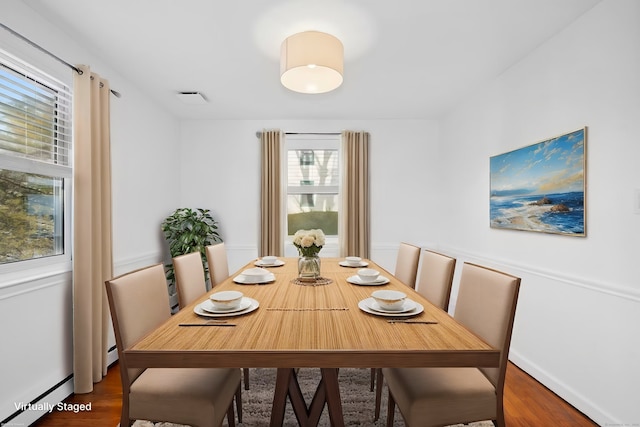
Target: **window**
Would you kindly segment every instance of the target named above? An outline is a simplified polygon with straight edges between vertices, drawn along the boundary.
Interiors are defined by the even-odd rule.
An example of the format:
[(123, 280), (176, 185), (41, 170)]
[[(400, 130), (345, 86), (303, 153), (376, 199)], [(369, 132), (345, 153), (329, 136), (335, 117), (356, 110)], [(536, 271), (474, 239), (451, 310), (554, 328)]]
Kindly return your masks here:
[(340, 188), (339, 157), (340, 135), (286, 135), (287, 174), (287, 235), (292, 236), (298, 229), (322, 229), (327, 236), (338, 236), (338, 215), (340, 200)]
[(69, 223), (71, 170), (71, 100), (69, 87), (0, 50), (0, 265), (58, 256), (68, 256), (70, 230)]

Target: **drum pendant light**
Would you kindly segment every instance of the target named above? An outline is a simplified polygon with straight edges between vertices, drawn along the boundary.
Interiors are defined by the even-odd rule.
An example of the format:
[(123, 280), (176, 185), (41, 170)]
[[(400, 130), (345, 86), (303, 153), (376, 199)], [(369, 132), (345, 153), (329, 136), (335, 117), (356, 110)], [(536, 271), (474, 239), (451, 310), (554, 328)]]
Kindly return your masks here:
[(295, 34), (284, 40), (281, 46), (281, 58), (280, 65), (281, 83), (287, 88), (293, 91), (308, 94), (317, 94), (332, 91), (341, 85), (343, 81), (343, 65), (344, 49), (340, 40), (329, 34), (316, 31), (308, 31)]

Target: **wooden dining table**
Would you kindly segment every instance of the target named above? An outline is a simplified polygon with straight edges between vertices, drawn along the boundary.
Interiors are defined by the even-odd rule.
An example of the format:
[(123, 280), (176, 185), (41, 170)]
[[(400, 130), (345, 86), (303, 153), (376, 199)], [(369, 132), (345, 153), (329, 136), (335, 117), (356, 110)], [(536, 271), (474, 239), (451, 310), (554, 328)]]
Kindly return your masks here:
[[(283, 425), (287, 395), (300, 425), (316, 426), (326, 403), (332, 426), (344, 426), (339, 388), (339, 368), (408, 367), (498, 367), (500, 351), (493, 348), (380, 266), (367, 259), (368, 267), (377, 270), (390, 281), (383, 285), (359, 285), (351, 283), (359, 268), (343, 267), (339, 258), (321, 258), (321, 275), (326, 285), (297, 281), (297, 258), (281, 258), (285, 265), (267, 268), (276, 280), (262, 284), (238, 284), (233, 281), (243, 270), (256, 267), (253, 260), (208, 293), (236, 289), (259, 303), (259, 307), (250, 313), (224, 318), (234, 327), (182, 327), (181, 324), (201, 324), (210, 319), (194, 313), (195, 306), (208, 299), (208, 294), (181, 310), (125, 352), (128, 367), (181, 367), (278, 368), (271, 417), (271, 426)], [(390, 323), (395, 318), (385, 313), (373, 315), (358, 306), (377, 289), (393, 289), (405, 292), (408, 298), (424, 307), (421, 313), (402, 318), (436, 323)], [(310, 404), (305, 401), (297, 381), (295, 368), (319, 368), (322, 374), (315, 395)]]

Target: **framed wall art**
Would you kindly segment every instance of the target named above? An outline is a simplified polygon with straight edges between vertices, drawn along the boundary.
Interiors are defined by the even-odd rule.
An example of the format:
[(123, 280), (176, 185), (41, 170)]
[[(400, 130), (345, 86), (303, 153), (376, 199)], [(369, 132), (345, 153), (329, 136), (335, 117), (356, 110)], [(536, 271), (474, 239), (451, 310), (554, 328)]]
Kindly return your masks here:
[(495, 228), (541, 232), (586, 237), (586, 216), (585, 207), (586, 185), (586, 127), (490, 158), (490, 227)]

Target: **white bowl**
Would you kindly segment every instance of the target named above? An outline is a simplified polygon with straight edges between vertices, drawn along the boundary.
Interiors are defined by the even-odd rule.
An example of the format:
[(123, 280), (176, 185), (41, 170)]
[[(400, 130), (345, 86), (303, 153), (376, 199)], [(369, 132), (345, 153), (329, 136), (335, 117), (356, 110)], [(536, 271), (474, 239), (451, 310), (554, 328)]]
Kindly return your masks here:
[(239, 278), (240, 283), (251, 284), (261, 283), (265, 283), (270, 281), (274, 279), (273, 274), (268, 270), (264, 268), (256, 267), (254, 268), (246, 269), (241, 272)]
[(210, 295), (210, 299), (215, 309), (233, 309), (239, 307), (241, 300), (243, 297), (243, 293), (238, 291), (221, 291)]
[(243, 270), (241, 274), (248, 278), (253, 279), (262, 279), (266, 278), (266, 276), (270, 274), (269, 270), (263, 269), (265, 268), (255, 267), (256, 268), (252, 268), (244, 270)]
[(401, 310), (404, 304), (406, 298), (406, 294), (402, 292), (393, 290), (377, 290), (379, 291), (374, 291), (371, 295), (381, 308), (385, 310), (394, 311)]
[(378, 277), (380, 273), (377, 270), (369, 268), (363, 268), (358, 270), (357, 274), (361, 281), (367, 283), (375, 281)]
[(361, 257), (351, 256), (348, 256), (344, 258), (346, 259), (345, 260), (348, 265), (356, 266), (361, 264), (362, 259)]
[(263, 265), (274, 265), (278, 258), (275, 256), (263, 256), (261, 260)]

